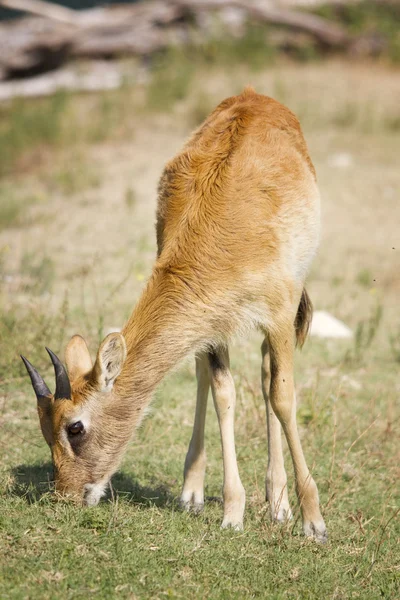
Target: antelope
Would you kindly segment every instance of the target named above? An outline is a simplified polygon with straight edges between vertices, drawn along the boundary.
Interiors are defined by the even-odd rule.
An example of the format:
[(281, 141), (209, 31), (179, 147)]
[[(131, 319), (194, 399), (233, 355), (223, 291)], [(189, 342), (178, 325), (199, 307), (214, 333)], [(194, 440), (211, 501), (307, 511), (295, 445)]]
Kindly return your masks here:
[(220, 428), (223, 460), (223, 527), (242, 529), (246, 497), (237, 466), (234, 432), (235, 390), (230, 368), (228, 345), (234, 337), (256, 327), (263, 335), (261, 381), (267, 416), (268, 448), (266, 495), (273, 521), (283, 522), (291, 517), (282, 447), (281, 428), (285, 434), (294, 467), (295, 483), (305, 535), (324, 543), (328, 537), (320, 509), (317, 487), (306, 464), (297, 427), (293, 364), (295, 346), (304, 344), (312, 315), (312, 305), (304, 285), (305, 278), (319, 241), (320, 203), (315, 171), (297, 118), (286, 106), (247, 87), (240, 95), (224, 99), (193, 134), (180, 153), (167, 164), (159, 182), (156, 231), (158, 251), (152, 274), (122, 333), (111, 333), (102, 341), (93, 365), (86, 342), (76, 334), (66, 346), (66, 369), (57, 356), (47, 349), (55, 369), (56, 388), (53, 395), (35, 368), (22, 356), (35, 392), (42, 433), (52, 453), (56, 491), (91, 506), (97, 504), (118, 466), (134, 430), (139, 424), (155, 389), (165, 375), (189, 354), (196, 356), (197, 397), (193, 431), (185, 461), (181, 504), (188, 509), (201, 510), (204, 503), (205, 454), (204, 435), (208, 393), (210, 386)]

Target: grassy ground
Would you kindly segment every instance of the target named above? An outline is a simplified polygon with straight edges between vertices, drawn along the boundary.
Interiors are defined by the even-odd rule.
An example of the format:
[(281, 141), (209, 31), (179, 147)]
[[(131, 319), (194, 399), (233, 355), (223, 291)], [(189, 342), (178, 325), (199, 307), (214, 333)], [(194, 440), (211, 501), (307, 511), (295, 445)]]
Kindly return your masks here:
[[(280, 62), (250, 73), (247, 68), (194, 70), (183, 57), (179, 67), (166, 73), (160, 68), (151, 83), (97, 96), (58, 96), (50, 100), (14, 104), (0, 109), (0, 312), (0, 446), (0, 598), (275, 598), (396, 598), (400, 596), (399, 475), (400, 316), (397, 308), (400, 289), (400, 244), (398, 231), (400, 178), (398, 163), (400, 77), (398, 71), (377, 65), (350, 65), (335, 61), (301, 65)], [(38, 427), (33, 394), (17, 354), (24, 352), (53, 384), (45, 344), (60, 353), (70, 335), (78, 331), (88, 339), (93, 353), (107, 330), (126, 320), (151, 268), (155, 252), (154, 217), (157, 179), (164, 163), (178, 149), (192, 127), (222, 98), (238, 91), (247, 83), (285, 102), (300, 116), (318, 174), (323, 200), (323, 226), (321, 247), (307, 284), (316, 308), (329, 310), (356, 330), (354, 342), (309, 340), (296, 362), (298, 415), (306, 455), (318, 484), (330, 538), (328, 545), (320, 547), (302, 538), (297, 507), (294, 521), (282, 528), (271, 524), (263, 497), (266, 456), (265, 413), (259, 389), (259, 336), (237, 342), (231, 353), (238, 396), (237, 443), (239, 467), (247, 493), (245, 529), (242, 533), (220, 530), (222, 465), (216, 418), (210, 405), (207, 427), (208, 462), (205, 512), (198, 517), (180, 512), (176, 500), (180, 492), (184, 456), (191, 432), (195, 394), (194, 371), (191, 360), (164, 381), (156, 395), (152, 411), (136, 435), (113, 482), (113, 494), (96, 508), (81, 509), (51, 500), (49, 454)], [(295, 507), (293, 480), (288, 456), (290, 492)], [(161, 111), (163, 96), (169, 110)]]

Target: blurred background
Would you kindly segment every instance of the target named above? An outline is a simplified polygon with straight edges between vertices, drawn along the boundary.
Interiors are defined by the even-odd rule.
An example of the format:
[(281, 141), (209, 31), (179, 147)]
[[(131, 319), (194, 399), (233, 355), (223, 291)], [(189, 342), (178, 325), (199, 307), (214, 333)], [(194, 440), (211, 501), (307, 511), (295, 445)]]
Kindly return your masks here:
[[(37, 597), (30, 591), (40, 584), (44, 597), (67, 598), (77, 589), (85, 598), (91, 589), (100, 597), (156, 598), (170, 590), (170, 597), (195, 597), (398, 598), (398, 523), (400, 352), (400, 68), (400, 3), (396, 0), (185, 0), (118, 3), (0, 0), (0, 501), (6, 506), (0, 525), (8, 533), (0, 538), (0, 552), (6, 557), (2, 597)], [(237, 342), (231, 352), (238, 400), (237, 443), (240, 470), (248, 495), (245, 536), (219, 544), (220, 505), (207, 505), (204, 518), (193, 521), (170, 510), (180, 490), (183, 460), (191, 431), (195, 393), (193, 360), (164, 382), (157, 393), (153, 411), (138, 432), (113, 483), (118, 504), (103, 504), (91, 513), (44, 506), (52, 466), (37, 421), (34, 395), (18, 354), (24, 353), (53, 387), (53, 376), (44, 345), (63, 356), (65, 344), (73, 333), (84, 335), (94, 356), (103, 335), (126, 322), (151, 270), (156, 251), (155, 230), (156, 189), (164, 165), (182, 146), (190, 133), (221, 100), (250, 86), (286, 104), (299, 117), (317, 173), (322, 199), (322, 240), (306, 286), (322, 319), (296, 360), (298, 416), (305, 452), (318, 484), (333, 548), (316, 550), (289, 533), (281, 536), (265, 516), (264, 482), (266, 458), (265, 411), (259, 388), (259, 334)], [(208, 469), (206, 495), (220, 496), (221, 469), (217, 422), (210, 409), (207, 433)], [(237, 556), (246, 557), (246, 569), (236, 572)], [(147, 531), (152, 531), (154, 545), (148, 550)], [(159, 559), (158, 548), (165, 549), (167, 563)], [(292, 479), (289, 492), (295, 507)]]

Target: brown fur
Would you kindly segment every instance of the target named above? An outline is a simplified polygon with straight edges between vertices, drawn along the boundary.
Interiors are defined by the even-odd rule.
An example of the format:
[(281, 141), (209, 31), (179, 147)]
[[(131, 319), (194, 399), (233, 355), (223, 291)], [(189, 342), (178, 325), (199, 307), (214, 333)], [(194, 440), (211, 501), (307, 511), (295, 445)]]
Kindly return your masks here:
[[(248, 87), (241, 95), (227, 99), (218, 106), (192, 136), (178, 155), (168, 163), (160, 180), (157, 216), (157, 259), (148, 284), (121, 335), (103, 341), (93, 368), (84, 341), (74, 337), (67, 350), (66, 357), (72, 385), (72, 402), (66, 400), (53, 403), (51, 414), (54, 443), (52, 447), (59, 489), (82, 496), (84, 484), (108, 480), (117, 467), (132, 433), (139, 422), (155, 388), (165, 374), (190, 352), (200, 352), (225, 346), (235, 334), (256, 326), (272, 339), (291, 345), (290, 335), (303, 345), (312, 313), (311, 303), (304, 287), (304, 280), (318, 242), (319, 216), (319, 200), (314, 171), (298, 121), (288, 109), (270, 98), (257, 94)], [(90, 422), (87, 434), (75, 448), (65, 437), (65, 427), (84, 410)]]

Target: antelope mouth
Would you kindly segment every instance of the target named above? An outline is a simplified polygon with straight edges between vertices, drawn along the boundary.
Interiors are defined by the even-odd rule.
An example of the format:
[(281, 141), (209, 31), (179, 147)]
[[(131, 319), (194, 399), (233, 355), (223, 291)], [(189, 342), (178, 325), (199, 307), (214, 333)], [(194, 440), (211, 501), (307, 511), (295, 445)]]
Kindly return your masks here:
[(100, 483), (91, 483), (85, 484), (84, 489), (83, 501), (84, 505), (89, 506), (96, 506), (99, 502), (101, 498), (105, 493), (105, 489), (108, 482), (102, 482)]

